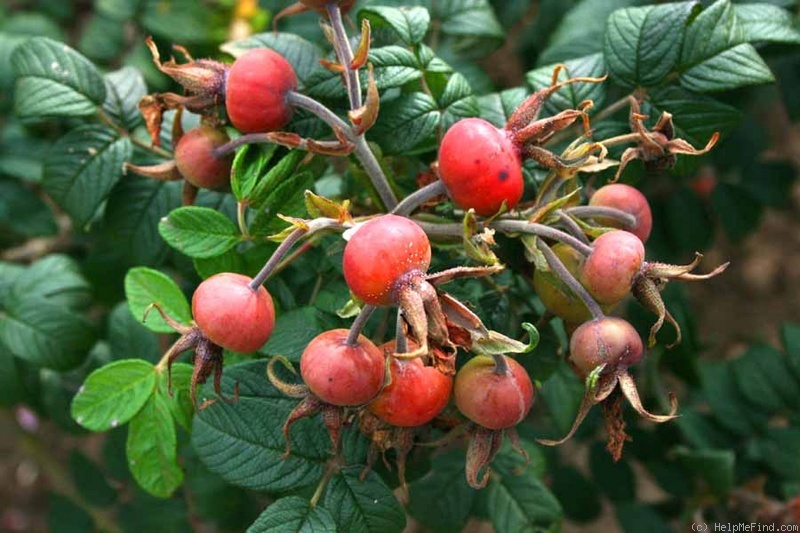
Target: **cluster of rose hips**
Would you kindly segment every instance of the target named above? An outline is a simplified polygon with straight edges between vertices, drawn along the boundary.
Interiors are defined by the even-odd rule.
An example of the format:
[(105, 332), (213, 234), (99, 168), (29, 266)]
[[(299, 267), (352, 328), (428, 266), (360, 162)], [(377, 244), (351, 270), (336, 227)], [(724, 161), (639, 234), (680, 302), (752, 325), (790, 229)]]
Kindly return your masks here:
[[(343, 256), (344, 279), (361, 311), (350, 329), (327, 330), (311, 341), (300, 358), (301, 385), (281, 381), (275, 365), (286, 360), (273, 356), (267, 370), (270, 381), (285, 394), (301, 399), (283, 427), (289, 454), (291, 424), (303, 417), (320, 414), (338, 454), (341, 427), (354, 422), (372, 440), (371, 458), (394, 448), (402, 482), (405, 458), (425, 429), (433, 426), (469, 435), (466, 470), (469, 483), (478, 488), (488, 481), (488, 468), (506, 435), (524, 456), (514, 427), (528, 415), (534, 396), (534, 385), (522, 365), (506, 354), (523, 352), (513, 340), (489, 330), (469, 307), (444, 291), (440, 286), (460, 278), (489, 276), (501, 270), (490, 248), (496, 231), (523, 239), (536, 270), (531, 282), (550, 315), (562, 318), (571, 337), (567, 361), (587, 387), (574, 427), (563, 440), (541, 442), (555, 445), (570, 437), (594, 404), (603, 404), (610, 452), (618, 458), (626, 438), (621, 412), (623, 397), (646, 419), (661, 423), (675, 417), (676, 403), (667, 415), (653, 415), (644, 409), (627, 368), (642, 359), (645, 344), (628, 321), (605, 315), (631, 294), (658, 317), (650, 336), (650, 344), (666, 319), (681, 333), (661, 298), (660, 289), (669, 279), (700, 280), (721, 272), (725, 265), (706, 275), (691, 274), (701, 256), (685, 267), (645, 261), (644, 245), (652, 227), (652, 215), (646, 198), (633, 187), (614, 183), (597, 189), (585, 205), (579, 205), (578, 173), (605, 169), (607, 147), (625, 142), (637, 143), (624, 152), (619, 167), (638, 157), (650, 168), (674, 164), (675, 153), (700, 154), (714, 146), (716, 135), (699, 151), (675, 137), (670, 114), (664, 113), (652, 130), (646, 130), (637, 101), (631, 100), (631, 134), (601, 141), (592, 140), (587, 114), (591, 101), (544, 119), (538, 116), (548, 97), (569, 83), (601, 83), (605, 78), (570, 78), (558, 82), (562, 66), (555, 69), (552, 84), (527, 98), (501, 129), (478, 117), (459, 120), (444, 134), (432, 172), (438, 179), (397, 203), (365, 144), (362, 136), (377, 117), (377, 90), (371, 82), (363, 106), (356, 71), (366, 63), (370, 35), (366, 25), (361, 58), (346, 55), (324, 66), (342, 74), (352, 105), (347, 122), (322, 105), (296, 92), (297, 82), (291, 65), (273, 50), (248, 50), (230, 66), (207, 60), (161, 63), (151, 42), (156, 64), (185, 87), (187, 94), (151, 94), (140, 103), (154, 142), (158, 142), (164, 110), (187, 110), (201, 114), (203, 125), (184, 134), (176, 125), (174, 161), (155, 167), (131, 167), (137, 172), (158, 179), (186, 179), (185, 200), (192, 201), (198, 187), (226, 188), (233, 150), (245, 142), (273, 142), (319, 154), (346, 154), (355, 151), (391, 213), (354, 219), (345, 206), (322, 200), (316, 219), (294, 222), (294, 228), (255, 279), (232, 273), (217, 274), (201, 283), (193, 296), (194, 325), (184, 327), (167, 318), (182, 335), (168, 353), (170, 364), (183, 350), (196, 349), (192, 392), (213, 373), (218, 396), (223, 349), (253, 353), (268, 340), (276, 319), (271, 298), (262, 284), (295, 242), (321, 230), (344, 231), (348, 241)], [(468, 254), (490, 266), (460, 267), (429, 274), (432, 250), (428, 235), (462, 236)], [(304, 107), (332, 126), (336, 141), (319, 141), (277, 131), (289, 122), (294, 107)], [(360, 332), (375, 307), (398, 307), (395, 339), (378, 347)], [(410, 218), (412, 212), (444, 193), (451, 199), (462, 221), (436, 224)], [(533, 200), (523, 201), (524, 183), (522, 165), (527, 158), (550, 171)], [(581, 119), (585, 132), (558, 155), (548, 150), (546, 143)], [(332, 23), (341, 22), (339, 2), (301, 2), (289, 11), (312, 9), (327, 13)], [(222, 128), (226, 118), (243, 135), (231, 141)], [(350, 46), (344, 40), (336, 43), (337, 53)], [(458, 354), (473, 354), (467, 362), (457, 361)], [(451, 414), (451, 400), (463, 417)]]

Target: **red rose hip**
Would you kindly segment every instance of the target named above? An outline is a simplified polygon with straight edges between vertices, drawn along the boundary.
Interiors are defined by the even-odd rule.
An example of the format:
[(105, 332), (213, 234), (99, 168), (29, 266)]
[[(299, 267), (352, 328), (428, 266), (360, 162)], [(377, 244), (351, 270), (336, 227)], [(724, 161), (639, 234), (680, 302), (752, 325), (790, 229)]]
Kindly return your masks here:
[(577, 374), (584, 380), (595, 368), (604, 363), (611, 368), (626, 367), (636, 363), (640, 360), (644, 352), (642, 340), (632, 325), (623, 319), (615, 317), (605, 317), (587, 322), (577, 328), (573, 333), (570, 340), (570, 354), (568, 360)]
[(512, 141), (509, 132), (498, 128), (481, 118), (466, 118), (455, 123), (444, 135), (438, 153), (438, 167), (440, 177), (454, 203), (464, 209), (474, 209), (477, 215), (490, 216), (498, 212), (504, 201), (508, 209), (512, 209), (520, 202), (524, 189), (520, 151)]
[(405, 217), (389, 214), (377, 217), (361, 225), (350, 238), (345, 248), (342, 265), (345, 279), (351, 291), (361, 300), (371, 305), (388, 306), (394, 303), (392, 293), (399, 279), (411, 272), (423, 273), (428, 269), (431, 258), (431, 247), (426, 234), (416, 223)]
[(503, 356), (507, 367), (504, 371), (499, 369), (492, 357), (482, 355), (473, 357), (460, 369), (455, 379), (454, 394), (456, 406), (467, 418), (488, 429), (497, 430), (515, 426), (526, 417), (533, 403), (534, 391), (532, 383), (526, 371), (516, 360)]
[(353, 406), (365, 404), (377, 395), (383, 385), (385, 372), (385, 361), (383, 352), (364, 336), (360, 334), (354, 346), (346, 343), (349, 333), (348, 329), (335, 329), (323, 333), (314, 338), (308, 345), (301, 356), (300, 369), (303, 379), (313, 394), (325, 402), (337, 406)]
[(644, 245), (636, 235), (622, 230), (613, 230), (598, 237), (593, 243), (593, 251), (586, 259), (579, 273), (579, 280), (595, 299), (602, 304), (613, 304), (621, 300), (628, 295), (632, 287), (635, 277), (640, 271), (644, 261), (645, 253)]
[(636, 235), (643, 243), (647, 241), (652, 229), (652, 213), (648, 200), (639, 190), (626, 184), (614, 183), (599, 188), (590, 198), (589, 205), (593, 206), (612, 207), (634, 216), (636, 221), (633, 228), (623, 228), (620, 222), (612, 218), (593, 217), (596, 222), (605, 226), (621, 228)]
[(224, 131), (208, 126), (203, 125), (188, 131), (178, 141), (175, 148), (174, 159), (180, 173), (188, 182), (197, 187), (215, 190), (223, 190), (229, 188), (231, 168), (234, 157), (233, 153), (220, 157), (216, 157), (213, 152), (217, 148), (227, 143), (231, 139)]
[(275, 131), (285, 126), (292, 117), (293, 109), (287, 102), (287, 94), (297, 88), (297, 79), (292, 66), (279, 53), (267, 48), (250, 49), (234, 61), (228, 73), (226, 85), (225, 100), (226, 110), (231, 123), (242, 133), (254, 133)]
[[(391, 381), (368, 406), (368, 410), (384, 421), (394, 426), (411, 427), (423, 425), (430, 421), (444, 409), (449, 401), (453, 385), (453, 377), (444, 374), (432, 366), (425, 366), (420, 358), (404, 360), (391, 357), (390, 362)], [(395, 348), (394, 342), (384, 345), (385, 350), (393, 352)]]
[(264, 287), (260, 286), (255, 291), (247, 285), (252, 281), (250, 277), (234, 273), (219, 273), (205, 280), (195, 290), (192, 300), (192, 310), (195, 323), (210, 341), (226, 349), (238, 352), (253, 352), (262, 346), (268, 339), (274, 327), (275, 315), (272, 298)]

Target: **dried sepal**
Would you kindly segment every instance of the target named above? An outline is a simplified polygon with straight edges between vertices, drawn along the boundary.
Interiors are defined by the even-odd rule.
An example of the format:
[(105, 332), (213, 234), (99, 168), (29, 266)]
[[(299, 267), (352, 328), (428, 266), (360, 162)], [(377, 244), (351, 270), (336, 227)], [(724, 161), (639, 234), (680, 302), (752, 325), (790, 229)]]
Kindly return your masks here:
[(361, 35), (358, 46), (354, 52), (352, 61), (349, 66), (350, 70), (358, 70), (366, 64), (369, 55), (371, 40), (371, 27), (368, 19), (364, 18), (361, 24)]
[(368, 70), (368, 82), (365, 102), (363, 106), (348, 113), (349, 120), (356, 126), (355, 131), (356, 135), (362, 135), (374, 125), (378, 117), (380, 106), (380, 97), (373, 73), (373, 66), (369, 63)]
[(650, 347), (654, 346), (656, 342), (655, 336), (663, 325), (665, 319), (673, 326), (676, 332), (676, 339), (666, 347), (671, 348), (680, 343), (682, 336), (679, 324), (667, 310), (660, 292), (660, 287), (664, 285), (644, 276), (639, 276), (635, 279), (632, 289), (632, 293), (637, 300), (648, 310), (657, 315), (657, 320), (651, 328), (649, 335), (648, 342)]
[(165, 62), (161, 61), (160, 54), (151, 36), (147, 37), (145, 43), (151, 52), (154, 63), (159, 70), (170, 77), (192, 94), (212, 97), (213, 100), (222, 101), (224, 97), (226, 74), (229, 67), (221, 62), (208, 59), (194, 60), (184, 48), (177, 45), (173, 48), (182, 53), (188, 62), (179, 65), (173, 57)]
[(485, 227), (481, 230), (473, 208), (469, 209), (465, 214), (462, 224), (462, 242), (464, 246), (464, 250), (467, 256), (483, 264), (490, 265), (498, 264), (499, 260), (490, 247), (495, 245), (494, 236), (494, 230)]
[(283, 356), (273, 356), (269, 361), (266, 368), (266, 374), (271, 384), (280, 392), (286, 396), (294, 398), (301, 398), (306, 396), (311, 392), (305, 384), (295, 383), (288, 383), (284, 381), (278, 376), (275, 368), (277, 364), (281, 364), (285, 368), (294, 374), (298, 373), (287, 358)]
[(502, 444), (502, 430), (491, 430), (475, 424), (472, 424), (469, 430), (470, 435), (465, 467), (467, 481), (472, 488), (479, 489), (483, 488), (487, 485), (491, 471), (489, 466), (496, 456), (500, 449)]
[(644, 408), (641, 402), (636, 385), (631, 376), (626, 371), (619, 374), (619, 381), (620, 389), (636, 412), (642, 417), (652, 422), (659, 423), (663, 423), (677, 418), (678, 402), (674, 394), (670, 391), (669, 396), (670, 409), (667, 414), (663, 415), (652, 414)]

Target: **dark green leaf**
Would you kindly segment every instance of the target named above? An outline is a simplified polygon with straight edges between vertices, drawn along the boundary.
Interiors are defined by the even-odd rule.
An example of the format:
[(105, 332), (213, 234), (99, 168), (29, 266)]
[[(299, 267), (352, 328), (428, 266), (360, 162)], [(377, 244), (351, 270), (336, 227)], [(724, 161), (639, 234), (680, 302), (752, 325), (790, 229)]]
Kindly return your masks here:
[(476, 58), (483, 57), (501, 45), (505, 35), (503, 29), (495, 16), (493, 8), (488, 0), (451, 0), (447, 2), (438, 2), (432, 3), (432, 17), (439, 20), (438, 30), (452, 41), (451, 45), (454, 51), (460, 55)]
[(330, 480), (322, 504), (333, 516), (339, 531), (346, 531), (350, 533), (401, 533), (406, 525), (405, 513), (390, 490), (376, 473), (371, 471), (362, 482), (360, 478), (362, 466), (346, 467)]
[(575, 468), (571, 466), (558, 466), (552, 469), (552, 490), (562, 506), (567, 517), (578, 522), (588, 522), (597, 518), (602, 509), (599, 492), (595, 486)]
[(241, 236), (235, 224), (223, 214), (213, 209), (195, 206), (186, 206), (174, 210), (164, 219), (159, 223), (159, 231), (163, 238), (173, 247), (191, 258), (205, 258), (217, 256), (228, 251), (241, 241)]
[(140, 318), (149, 330), (164, 333), (170, 333), (174, 331), (161, 317), (155, 308), (147, 311), (152, 304), (157, 303), (165, 313), (180, 323), (187, 324), (191, 321), (191, 313), (188, 301), (175, 282), (166, 275), (156, 270), (145, 267), (137, 267), (128, 271), (125, 280), (125, 292), (131, 312), (135, 318)]
[(323, 50), (317, 45), (295, 34), (278, 32), (267, 32), (253, 35), (244, 39), (226, 43), (221, 46), (222, 50), (236, 57), (240, 56), (246, 51), (253, 48), (270, 48), (280, 53), (293, 66), (301, 86), (306, 86), (309, 75), (316, 70), (321, 70), (318, 61), (324, 56)]
[(83, 21), (81, 37), (78, 46), (79, 50), (90, 59), (101, 62), (109, 62), (119, 56), (126, 46), (124, 22), (115, 17), (108, 17), (99, 13), (93, 13), (91, 17)]
[(762, 427), (766, 424), (766, 413), (756, 411), (743, 401), (741, 394), (737, 388), (731, 371), (727, 364), (721, 363), (701, 363), (700, 370), (704, 390), (714, 416), (723, 426), (739, 435), (749, 436), (753, 434), (757, 428)]
[(538, 58), (538, 64), (550, 64), (603, 51), (603, 43), (608, 17), (616, 10), (640, 4), (640, 0), (583, 0), (567, 12), (556, 30), (550, 37), (547, 47)]
[(624, 532), (646, 531), (649, 533), (668, 533), (673, 530), (669, 526), (659, 515), (655, 510), (648, 506), (635, 503), (624, 503), (616, 506), (616, 516)]
[(701, 12), (688, 26), (682, 49), (679, 68), (681, 85), (691, 90), (702, 92), (729, 90), (743, 86), (774, 81), (772, 74), (753, 46), (745, 42), (744, 30), (737, 20), (732, 6), (728, 0), (719, 0)]
[(404, 43), (410, 46), (422, 42), (428, 30), (430, 22), (430, 14), (426, 8), (417, 6), (405, 6), (398, 8), (379, 6), (369, 6), (360, 10), (358, 16), (369, 20), (373, 31), (386, 27), (391, 28)]
[(523, 88), (513, 88), (497, 93), (479, 96), (478, 99), (479, 115), (493, 124), (500, 128), (504, 127), (507, 121), (510, 116), (528, 95), (528, 92)]
[(177, 435), (170, 411), (163, 396), (159, 394), (152, 394), (138, 413), (131, 419), (126, 446), (129, 467), (134, 478), (142, 489), (157, 497), (168, 498), (183, 483), (183, 473), (177, 461)]
[[(42, 199), (32, 194), (30, 189), (17, 180), (0, 179), (0, 240), (0, 245), (10, 242), (16, 242), (19, 237), (33, 237), (49, 235), (56, 235), (58, 228), (52, 210)], [(0, 163), (0, 175), (2, 172), (2, 163)]]
[(49, 301), (39, 298), (26, 298), (7, 301), (5, 314), (0, 316), (0, 340), (17, 356), (40, 366), (57, 370), (66, 370), (74, 368), (84, 361), (95, 340), (95, 331), (93, 326), (82, 316)]
[[(273, 213), (283, 213), (282, 209), (284, 204), (293, 196), (302, 196), (305, 189), (296, 186), (307, 178), (308, 173), (300, 173), (306, 176), (296, 175), (292, 176), (301, 160), (305, 157), (305, 153), (298, 150), (293, 150), (274, 165), (266, 174), (253, 183), (252, 189), (244, 192), (241, 200), (256, 209), (267, 208)], [(284, 188), (289, 188), (288, 194)]]
[(520, 473), (512, 465), (519, 466), (519, 460), (515, 459), (506, 463), (502, 461), (502, 454), (516, 453), (506, 447), (495, 463), (487, 497), (489, 517), (496, 531), (510, 532), (525, 531), (540, 531), (551, 530), (560, 524), (563, 513), (558, 500), (540, 480), (526, 472)]
[(756, 445), (759, 449), (762, 458), (771, 469), (783, 479), (800, 481), (800, 428), (794, 427), (776, 427), (768, 429), (766, 437), (758, 441)]
[(170, 251), (170, 247), (164, 242), (158, 231), (158, 224), (164, 215), (181, 205), (181, 184), (177, 182), (158, 182), (128, 174), (112, 191), (106, 205), (104, 220), (104, 244), (113, 250), (117, 250), (130, 260), (132, 264), (153, 266), (161, 263)]
[(91, 302), (91, 287), (80, 271), (78, 264), (69, 256), (58, 254), (51, 254), (35, 262), (17, 277), (10, 290), (10, 297), (20, 299), (35, 297), (45, 299), (50, 303), (74, 310), (84, 308)]
[(739, 242), (757, 227), (762, 217), (763, 207), (747, 190), (727, 183), (719, 183), (714, 189), (712, 196), (712, 202), (726, 233), (732, 241)]
[(691, 450), (684, 448), (674, 450), (675, 457), (686, 466), (688, 470), (698, 475), (706, 482), (713, 493), (720, 498), (725, 498), (730, 490), (734, 486), (735, 476), (735, 454), (733, 450)]
[(49, 531), (57, 531), (65, 533), (83, 533), (94, 530), (94, 523), (92, 517), (86, 510), (71, 502), (68, 498), (51, 491), (48, 495), (47, 515), (47, 519)]
[(141, 73), (132, 67), (124, 67), (104, 76), (106, 87), (106, 97), (103, 107), (104, 112), (118, 124), (128, 130), (132, 130), (141, 125), (143, 121), (141, 112), (138, 107), (139, 102), (147, 93), (147, 87)]
[(795, 378), (800, 380), (800, 327), (794, 324), (787, 323), (782, 325), (781, 330), (781, 335), (785, 351), (787, 355), (788, 363), (794, 373)]
[(460, 73), (454, 73), (449, 79), (443, 93), (439, 99), (439, 104), (443, 112), (441, 116), (441, 127), (443, 131), (446, 130), (457, 121), (463, 118), (477, 116), (480, 112), (477, 101), (467, 80)]
[(31, 365), (23, 360), (16, 358), (0, 341), (0, 406), (11, 406), (22, 403), (31, 403), (28, 396), (32, 393), (39, 396), (35, 389), (39, 382), (39, 373), (38, 369), (34, 372)]
[(270, 504), (253, 524), (247, 529), (247, 533), (335, 533), (337, 529), (331, 513), (324, 508), (319, 506), (311, 507), (310, 502), (297, 496), (288, 496), (280, 499)]
[(206, 5), (200, 4), (193, 0), (175, 0), (165, 3), (160, 0), (140, 0), (140, 20), (146, 31), (185, 46), (206, 41), (213, 35), (213, 24), (216, 19), (213, 9), (214, 5)]
[(101, 75), (90, 61), (65, 44), (43, 37), (35, 37), (16, 47), (11, 58), (12, 67), (17, 79), (15, 109), (17, 116), (25, 120), (39, 119), (60, 116), (85, 116), (95, 114), (106, 97), (106, 89)]
[(754, 344), (745, 353), (730, 364), (737, 385), (748, 402), (768, 413), (774, 413), (779, 411), (796, 410), (800, 404), (800, 383), (791, 375), (785, 358), (779, 351), (767, 345), (761, 344)]
[[(374, 66), (373, 73), (376, 85), (381, 92), (389, 88), (400, 87), (412, 81), (417, 80), (422, 76), (421, 65), (412, 52), (400, 46), (387, 46), (370, 49), (369, 60)], [(311, 97), (322, 99), (344, 98), (346, 94), (339, 74), (323, 69), (318, 69), (308, 77), (306, 92)], [(362, 70), (362, 86), (367, 87), (367, 74)]]
[(652, 114), (652, 118), (659, 116), (660, 112), (667, 111), (673, 115), (673, 121), (676, 128), (676, 137), (683, 138), (693, 144), (698, 148), (702, 148), (712, 135), (716, 132), (724, 134), (734, 129), (739, 124), (742, 114), (737, 108), (723, 103), (711, 97), (691, 92), (676, 86), (671, 86), (651, 91), (651, 102), (657, 112)]
[[(265, 362), (262, 360), (226, 367), (222, 377), (223, 393), (231, 397), (234, 383), (240, 384), (240, 398), (235, 404), (219, 401), (196, 413), (192, 431), (192, 444), (201, 459), (209, 469), (223, 477), (228, 483), (248, 489), (271, 492), (288, 491), (316, 484), (322, 474), (324, 462), (330, 458), (330, 440), (318, 419), (303, 419), (293, 425), (291, 433), (291, 455), (284, 460), (286, 445), (281, 429), (289, 413), (299, 400), (289, 398), (270, 385), (265, 373)], [(211, 394), (211, 386), (206, 386), (198, 395), (198, 401)]]
[[(607, 83), (589, 83), (579, 82), (564, 87), (551, 96), (544, 106), (544, 115), (554, 115), (561, 111), (568, 109), (577, 109), (581, 103), (587, 100), (592, 100), (596, 108), (601, 108), (604, 104), (607, 87)], [(607, 68), (602, 52), (591, 55), (569, 60), (564, 63), (566, 67), (559, 74), (558, 80), (563, 81), (571, 77), (601, 77), (607, 73)], [(526, 73), (526, 78), (529, 84), (536, 90), (551, 86), (553, 72), (556, 65), (547, 65)]]
[(241, 149), (237, 150), (232, 167), (231, 180), (231, 185), (232, 191), (237, 201), (240, 202), (250, 194), (257, 181), (268, 171), (267, 167), (278, 148), (276, 144), (246, 144)]
[[(276, 215), (281, 214), (285, 216), (302, 217), (306, 215), (306, 211), (304, 199), (304, 191), (313, 189), (314, 185), (313, 176), (310, 172), (301, 172), (291, 175), (279, 182), (273, 189), (268, 191), (264, 188), (266, 198), (262, 207), (251, 224), (251, 232), (256, 235), (270, 235), (280, 232), (286, 227), (287, 223)], [(262, 184), (288, 170), (279, 164), (273, 170), (267, 178), (259, 184), (258, 189), (262, 190)]]
[(43, 177), (43, 186), (56, 202), (67, 211), (78, 226), (84, 226), (89, 222), (121, 176), (123, 171), (123, 163), (130, 158), (132, 149), (131, 140), (126, 137), (119, 137), (115, 131), (107, 127), (99, 125), (84, 125), (73, 129), (57, 142), (44, 162)]
[(98, 507), (104, 507), (112, 505), (116, 499), (117, 494), (113, 487), (110, 486), (101, 469), (97, 465), (84, 455), (75, 449), (70, 455), (69, 460), (70, 472), (77, 488), (83, 498), (91, 504)]
[(604, 54), (612, 79), (620, 85), (630, 87), (649, 87), (661, 83), (677, 64), (681, 48), (686, 23), (698, 3), (693, 1), (629, 8), (615, 11), (608, 19), (604, 44)]
[(614, 461), (602, 443), (595, 442), (590, 449), (589, 461), (592, 478), (595, 484), (615, 503), (634, 500), (636, 496), (636, 481), (630, 465), (627, 460)]
[(544, 383), (540, 392), (541, 396), (553, 418), (558, 432), (558, 438), (567, 433), (572, 425), (580, 403), (584, 388), (583, 384), (574, 374), (567, 365), (562, 363), (558, 368)]
[(160, 356), (161, 349), (157, 336), (143, 325), (141, 321), (134, 316), (126, 302), (121, 302), (114, 308), (109, 317), (108, 330), (108, 340), (112, 356), (114, 360), (129, 359), (142, 359), (156, 363)]
[(336, 323), (333, 318), (314, 307), (303, 307), (279, 314), (274, 331), (263, 350), (267, 355), (281, 355), (295, 362), (299, 361), (302, 352), (312, 339), (321, 333), (334, 327)]
[(434, 458), (432, 462), (432, 468), (422, 477), (409, 484), (410, 501), (407, 507), (410, 515), (432, 530), (443, 533), (456, 533), (462, 531), (468, 519), (477, 491), (468, 485), (464, 469), (465, 460), (464, 451), (452, 450)]
[(152, 363), (137, 359), (127, 359), (110, 363), (96, 370), (89, 375), (81, 389), (74, 397), (71, 410), (73, 418), (82, 426), (93, 431), (105, 431), (116, 427), (129, 421), (145, 404), (154, 393), (156, 382), (156, 375)]
[(733, 6), (737, 20), (744, 29), (745, 39), (749, 42), (756, 42), (763, 41), (800, 44), (800, 32), (796, 29), (792, 14), (788, 11), (777, 6), (764, 3), (753, 3), (751, 4), (737, 4)]
[[(386, 154), (409, 154), (428, 151), (435, 148), (435, 135), (441, 116), (440, 112), (436, 103), (431, 97), (423, 93), (411, 93), (402, 96), (382, 106), (382, 110), (376, 125), (369, 131), (369, 136), (377, 141)], [(404, 135), (397, 135), (397, 131), (402, 131)]]

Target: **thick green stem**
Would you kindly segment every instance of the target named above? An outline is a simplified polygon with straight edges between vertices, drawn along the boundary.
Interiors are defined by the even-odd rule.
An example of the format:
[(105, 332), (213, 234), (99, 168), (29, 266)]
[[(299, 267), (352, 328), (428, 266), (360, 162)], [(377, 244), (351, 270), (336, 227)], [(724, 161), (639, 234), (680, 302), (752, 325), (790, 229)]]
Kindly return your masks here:
[(591, 246), (572, 236), (560, 230), (541, 224), (524, 221), (510, 220), (499, 220), (489, 224), (490, 227), (508, 233), (523, 233), (530, 234), (564, 243), (572, 247), (584, 255), (589, 256), (593, 250)]

